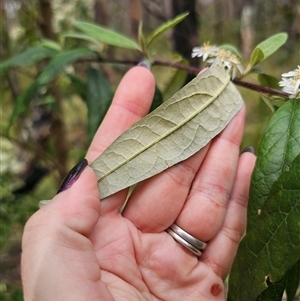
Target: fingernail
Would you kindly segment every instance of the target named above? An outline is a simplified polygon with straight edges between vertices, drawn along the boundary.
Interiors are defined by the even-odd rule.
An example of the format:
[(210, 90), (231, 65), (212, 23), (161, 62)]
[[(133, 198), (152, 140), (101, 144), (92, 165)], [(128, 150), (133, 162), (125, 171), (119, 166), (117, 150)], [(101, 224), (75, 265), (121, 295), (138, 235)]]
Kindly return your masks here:
[(254, 148), (252, 146), (248, 146), (241, 152), (243, 153), (248, 152), (254, 154), (255, 152), (254, 153)]
[(50, 203), (51, 200), (41, 200), (39, 203), (39, 208), (41, 208), (45, 206)]
[(71, 169), (62, 182), (61, 186), (60, 187), (57, 192), (57, 194), (68, 189), (69, 188), (75, 183), (81, 174), (88, 164), (88, 160), (84, 159), (81, 161)]
[(149, 70), (151, 69), (151, 65), (149, 60), (146, 60), (142, 61), (137, 65), (143, 67)]

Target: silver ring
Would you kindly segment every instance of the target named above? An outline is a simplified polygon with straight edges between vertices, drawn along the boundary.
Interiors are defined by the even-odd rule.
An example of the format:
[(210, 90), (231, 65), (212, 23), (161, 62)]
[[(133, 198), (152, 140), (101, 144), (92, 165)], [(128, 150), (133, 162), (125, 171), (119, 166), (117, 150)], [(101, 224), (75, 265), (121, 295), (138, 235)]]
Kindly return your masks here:
[(184, 230), (174, 223), (174, 224), (171, 225), (170, 228), (172, 230), (178, 235), (181, 237), (186, 241), (198, 249), (201, 250), (205, 249), (207, 243), (201, 241), (197, 239), (193, 236)]
[(169, 228), (166, 231), (177, 241), (194, 253), (195, 255), (200, 256), (202, 254), (200, 250), (195, 247), (191, 244), (189, 243), (176, 233)]

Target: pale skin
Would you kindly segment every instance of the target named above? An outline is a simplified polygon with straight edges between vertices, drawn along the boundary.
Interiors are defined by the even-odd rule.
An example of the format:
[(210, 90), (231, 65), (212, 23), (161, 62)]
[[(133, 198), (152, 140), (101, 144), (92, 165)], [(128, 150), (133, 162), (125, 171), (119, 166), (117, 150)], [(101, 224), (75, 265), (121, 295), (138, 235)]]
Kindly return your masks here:
[[(38, 211), (30, 218), (25, 226), (22, 245), (22, 277), (25, 301), (75, 301), (112, 300), (125, 301), (160, 300), (171, 301), (212, 300), (217, 301), (226, 300), (223, 281), (228, 274), (240, 240), (245, 230), (250, 178), (255, 161), (255, 156), (248, 152), (241, 154), (239, 149), (242, 137), (246, 108), (242, 108), (222, 133), (215, 138), (210, 144), (188, 159), (141, 183), (137, 186), (123, 214), (118, 213), (128, 191), (122, 191), (100, 201), (96, 178), (91, 168), (87, 167), (71, 188), (56, 195), (50, 203)], [(117, 90), (112, 104), (87, 153), (86, 157), (90, 163), (118, 136), (132, 124), (147, 114), (152, 100), (155, 85), (154, 78), (150, 71), (143, 67), (133, 67), (123, 78)], [(197, 238), (208, 243), (207, 247), (199, 258), (172, 238), (165, 230), (174, 222)]]

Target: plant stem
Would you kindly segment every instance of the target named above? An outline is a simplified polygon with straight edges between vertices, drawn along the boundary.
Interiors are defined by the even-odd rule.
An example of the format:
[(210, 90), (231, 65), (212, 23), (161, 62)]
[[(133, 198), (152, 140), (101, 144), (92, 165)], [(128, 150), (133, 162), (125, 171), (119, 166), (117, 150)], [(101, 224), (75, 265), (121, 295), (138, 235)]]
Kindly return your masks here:
[[(244, 81), (238, 78), (236, 78), (231, 81), (239, 86), (262, 93), (267, 94), (279, 96), (287, 99), (290, 95), (280, 90), (275, 89)], [(201, 70), (201, 69), (183, 64), (181, 63), (163, 60), (157, 59), (153, 59), (151, 66), (161, 66), (174, 68), (184, 70), (191, 74), (197, 75)], [(96, 61), (101, 63), (129, 65), (136, 65), (140, 62), (138, 60), (126, 59), (110, 59), (104, 58), (99, 56)], [(95, 59), (82, 59), (77, 62), (95, 62)]]

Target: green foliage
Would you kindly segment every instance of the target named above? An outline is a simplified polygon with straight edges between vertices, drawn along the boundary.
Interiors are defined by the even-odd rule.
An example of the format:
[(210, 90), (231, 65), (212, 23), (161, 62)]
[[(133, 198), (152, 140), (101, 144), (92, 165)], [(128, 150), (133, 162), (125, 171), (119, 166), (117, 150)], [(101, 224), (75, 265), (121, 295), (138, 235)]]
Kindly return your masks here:
[(27, 108), (29, 103), (37, 92), (39, 88), (49, 83), (55, 79), (60, 73), (64, 71), (65, 67), (71, 64), (81, 58), (95, 58), (96, 54), (91, 50), (87, 48), (78, 48), (59, 53), (52, 59), (42, 72), (26, 91), (17, 98), (13, 113), (12, 114), (8, 128), (8, 131), (11, 126), (16, 120)]
[(288, 36), (286, 33), (280, 33), (275, 35), (274, 35), (265, 40), (258, 44), (251, 54), (250, 61), (246, 69), (245, 74), (246, 74), (251, 71), (252, 68), (259, 63), (264, 60), (275, 52), (283, 45), (284, 45), (287, 40)]
[(187, 17), (189, 13), (184, 13), (180, 15), (179, 15), (175, 18), (166, 22), (161, 25), (151, 34), (147, 37), (147, 47), (149, 47), (155, 39), (156, 39), (160, 36), (165, 32), (171, 28), (172, 28), (182, 21)]
[(177, 92), (178, 87), (182, 86), (183, 85), (187, 74), (186, 71), (185, 71), (178, 69), (176, 71), (175, 69), (173, 76), (172, 76), (167, 84), (164, 89), (164, 99), (166, 100), (170, 98), (175, 92)]
[(159, 88), (156, 85), (155, 89), (155, 93), (153, 99), (152, 104), (150, 108), (149, 112), (151, 112), (161, 105), (163, 102), (163, 95)]
[(109, 84), (100, 71), (93, 68), (89, 68), (87, 75), (87, 84), (86, 101), (88, 110), (88, 114), (87, 118), (88, 124), (87, 132), (88, 136), (88, 142), (89, 144), (92, 140), (112, 101), (113, 93)]
[(139, 46), (136, 42), (129, 38), (123, 35), (111, 30), (101, 26), (89, 23), (76, 21), (74, 24), (74, 26), (81, 31), (87, 36), (94, 40), (101, 42), (102, 42), (108, 45), (131, 49), (137, 50), (141, 50)]
[[(270, 300), (281, 291), (284, 284), (282, 280), (289, 271), (300, 259), (300, 227), (299, 223), (300, 209), (300, 138), (299, 126), (300, 106), (299, 100), (290, 100), (283, 105), (274, 115), (267, 128), (259, 148), (257, 162), (252, 178), (249, 204), (247, 233), (241, 243), (230, 275), (228, 300), (241, 300), (245, 301)], [(293, 292), (300, 282), (295, 281), (294, 286), (289, 282), (289, 290)], [(259, 296), (265, 289), (270, 292), (264, 292), (265, 296)], [(282, 300), (277, 298), (271, 300)], [(273, 285), (268, 287), (269, 283)]]
[(93, 38), (88, 35), (80, 33), (70, 32), (71, 33), (67, 33), (63, 34), (63, 38), (71, 38), (76, 39), (83, 40), (96, 44), (98, 46), (102, 45), (100, 44), (102, 43), (97, 40)]
[(42, 60), (43, 59), (52, 57), (56, 55), (57, 54), (57, 50), (50, 49), (42, 46), (38, 46), (27, 49), (23, 52), (22, 53), (15, 56), (0, 64), (0, 76), (3, 76), (6, 71), (10, 68), (14, 67), (29, 66), (34, 64)]

